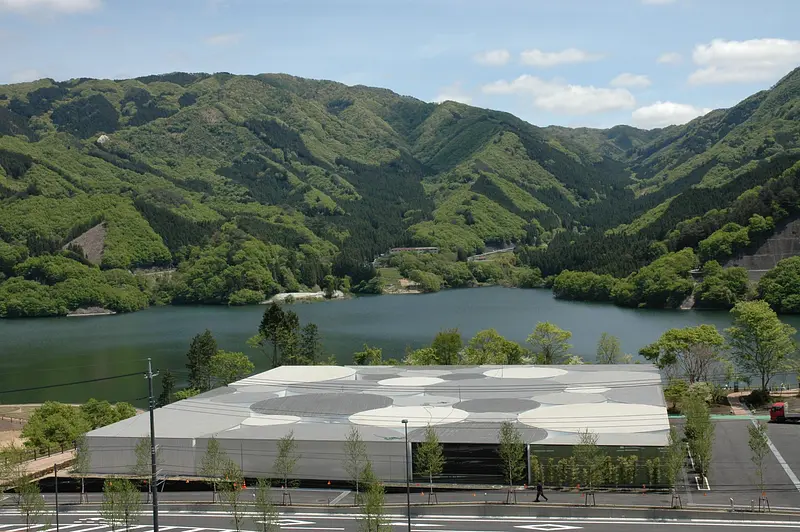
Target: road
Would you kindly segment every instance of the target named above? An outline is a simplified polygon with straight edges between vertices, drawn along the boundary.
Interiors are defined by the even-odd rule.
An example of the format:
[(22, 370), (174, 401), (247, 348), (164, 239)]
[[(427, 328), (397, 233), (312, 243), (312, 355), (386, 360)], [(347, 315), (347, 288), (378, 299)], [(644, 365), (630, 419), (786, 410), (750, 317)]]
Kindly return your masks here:
[[(574, 518), (488, 517), (462, 515), (444, 516), (422, 516), (413, 518), (411, 532), (515, 532), (538, 531), (635, 532), (654, 529), (672, 532), (691, 526), (693, 532), (710, 532), (722, 528), (733, 532), (760, 529), (766, 531), (791, 529), (800, 530), (800, 521), (729, 521), (722, 518), (714, 519), (714, 514), (708, 519), (696, 519), (681, 521), (665, 521), (630, 518)], [(360, 515), (355, 514), (293, 513), (288, 512), (279, 514), (278, 531), (347, 532), (358, 532)], [(233, 532), (234, 527), (230, 515), (224, 512), (195, 513), (191, 512), (164, 511), (160, 515), (160, 532)], [(112, 532), (110, 527), (94, 510), (61, 514), (59, 532)], [(24, 520), (17, 514), (5, 511), (0, 514), (0, 532), (25, 532)], [(405, 514), (390, 514), (388, 520), (394, 531), (401, 532), (408, 529)], [(242, 531), (260, 532), (262, 526), (255, 515), (245, 515)], [(142, 516), (141, 522), (130, 529), (136, 532), (153, 532), (148, 516)], [(46, 528), (42, 525), (34, 525), (33, 532), (43, 532)], [(49, 530), (55, 530), (55, 524)]]

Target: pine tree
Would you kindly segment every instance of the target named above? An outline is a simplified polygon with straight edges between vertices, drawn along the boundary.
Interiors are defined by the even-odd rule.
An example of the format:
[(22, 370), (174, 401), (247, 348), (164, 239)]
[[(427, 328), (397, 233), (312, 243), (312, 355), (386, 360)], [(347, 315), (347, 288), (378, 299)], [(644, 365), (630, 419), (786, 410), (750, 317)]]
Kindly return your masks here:
[(188, 360), (187, 367), (189, 371), (189, 387), (197, 389), (201, 391), (208, 391), (211, 387), (211, 360), (218, 350), (218, 346), (210, 330), (206, 329), (203, 333), (196, 335), (192, 340), (189, 351), (187, 355)]
[(162, 390), (157, 401), (159, 406), (162, 407), (172, 402), (172, 396), (176, 383), (176, 379), (169, 369), (166, 369), (162, 378)]

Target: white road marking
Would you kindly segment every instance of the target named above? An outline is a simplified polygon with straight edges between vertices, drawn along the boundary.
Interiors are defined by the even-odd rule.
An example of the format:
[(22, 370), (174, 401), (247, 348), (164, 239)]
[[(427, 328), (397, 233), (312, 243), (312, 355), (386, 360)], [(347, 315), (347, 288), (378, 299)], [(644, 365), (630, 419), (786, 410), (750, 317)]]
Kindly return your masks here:
[(348, 490), (344, 491), (338, 496), (332, 500), (331, 500), (329, 504), (333, 505), (337, 504), (349, 494), (352, 492)]
[(342, 531), (345, 529), (342, 527), (337, 528), (317, 527), (311, 527), (289, 526), (282, 526), (281, 529), (288, 530), (306, 530), (329, 531)]
[(24, 526), (24, 525), (20, 528), (16, 528), (9, 531), (7, 532), (17, 532), (30, 529), (42, 527), (45, 525), (43, 524), (34, 524), (36, 525)]
[[(274, 523), (281, 527), (296, 526), (311, 525), (316, 524), (312, 521), (307, 521), (288, 519), (281, 519)], [(264, 523), (261, 520), (260, 523)]]
[(545, 523), (543, 524), (535, 524), (529, 525), (515, 526), (515, 528), (519, 528), (533, 530), (551, 532), (576, 529), (580, 529), (583, 527), (565, 525), (550, 523)]
[[(800, 481), (775, 446), (767, 434), (765, 433), (768, 446), (779, 463), (797, 490), (800, 491)], [(750, 422), (755, 426), (759, 426), (755, 419)]]

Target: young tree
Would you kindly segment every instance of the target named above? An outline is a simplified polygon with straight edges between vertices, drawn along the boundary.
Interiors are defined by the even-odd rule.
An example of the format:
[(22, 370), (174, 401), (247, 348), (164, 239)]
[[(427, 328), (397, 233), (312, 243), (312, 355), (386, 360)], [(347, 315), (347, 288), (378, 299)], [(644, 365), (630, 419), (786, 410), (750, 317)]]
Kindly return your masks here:
[(270, 342), (272, 346), (272, 367), (276, 367), (280, 365), (280, 361), (278, 353), (278, 336), (284, 320), (284, 313), (280, 305), (273, 303), (268, 305), (264, 312), (258, 331), (261, 345), (264, 346)]
[(255, 513), (258, 519), (257, 524), (261, 525), (261, 532), (275, 532), (278, 528), (278, 513), (276, 507), (271, 498), (271, 485), (269, 481), (261, 478), (257, 480), (257, 484), (254, 496), (254, 505)]
[(161, 407), (171, 403), (173, 399), (173, 395), (176, 383), (176, 379), (169, 369), (164, 371), (162, 379), (162, 389), (157, 401), (158, 406)]
[(415, 458), (417, 473), (421, 474), (428, 477), (430, 489), (429, 498), (433, 491), (433, 477), (442, 473), (444, 466), (445, 460), (443, 452), (443, 447), (439, 440), (434, 428), (429, 424), (426, 428), (424, 441), (418, 446)]
[(38, 482), (22, 482), (16, 488), (18, 492), (18, 505), (20, 514), (24, 517), (27, 532), (39, 525), (41, 520), (46, 513), (46, 507), (44, 499), (41, 494), (40, 488)]
[(751, 460), (756, 468), (757, 480), (756, 484), (759, 490), (759, 507), (761, 507), (761, 503), (764, 498), (765, 489), (764, 474), (764, 467), (766, 458), (770, 452), (766, 425), (760, 422), (755, 422), (757, 423), (748, 425), (748, 429), (749, 437), (748, 444), (751, 451)]
[(140, 515), (142, 501), (141, 500), (141, 493), (138, 487), (128, 479), (116, 479), (114, 488), (117, 493), (117, 498), (119, 505), (119, 522), (123, 525), (126, 531), (136, 524)]
[(603, 452), (597, 444), (599, 435), (587, 429), (584, 431), (579, 431), (578, 436), (578, 442), (573, 448), (573, 455), (576, 461), (576, 465), (582, 473), (584, 485), (588, 488), (590, 493), (593, 493), (594, 489), (601, 480), (602, 466), (605, 457)]
[[(135, 453), (136, 462), (133, 468), (133, 474), (141, 480), (142, 484), (151, 488), (147, 490), (147, 501), (149, 504), (150, 500), (152, 486), (148, 486), (152, 475), (152, 467), (151, 444), (149, 436), (144, 436), (137, 440), (134, 451)], [(163, 464), (163, 460), (161, 455), (161, 451), (156, 445), (156, 464), (158, 470)]]
[(459, 354), (463, 347), (463, 341), (458, 328), (441, 331), (434, 337), (431, 347), (436, 353), (437, 365), (453, 365), (458, 364)]
[(186, 366), (189, 371), (189, 375), (188, 379), (190, 388), (195, 388), (201, 391), (208, 391), (211, 387), (211, 360), (218, 350), (217, 343), (209, 329), (207, 329), (202, 333), (197, 335), (192, 339), (187, 356), (188, 361)]
[(300, 337), (297, 328), (284, 328), (279, 331), (278, 338), (278, 344), (280, 355), (280, 361), (282, 365), (298, 365), (302, 364), (300, 357)]
[(17, 499), (19, 502), (20, 487), (27, 482), (27, 468), (25, 462), (27, 458), (24, 449), (12, 443), (12, 444), (0, 449), (0, 486), (4, 485), (8, 487), (14, 488), (18, 495)]
[(220, 350), (212, 358), (210, 364), (212, 378), (216, 385), (222, 385), (226, 386), (231, 383), (246, 377), (254, 372), (255, 366), (245, 354), (241, 352), (231, 352)]
[(112, 531), (116, 531), (122, 519), (122, 507), (120, 494), (117, 485), (123, 479), (117, 478), (107, 478), (103, 484), (103, 497), (100, 510), (100, 514), (104, 521), (111, 527)]
[(620, 363), (622, 356), (621, 344), (619, 338), (603, 331), (597, 345), (596, 363), (601, 364), (615, 364)]
[(75, 441), (76, 450), (72, 470), (72, 475), (80, 478), (80, 495), (79, 502), (88, 502), (88, 497), (85, 490), (85, 479), (89, 472), (91, 460), (90, 451), (86, 439), (86, 435), (82, 434)]
[(709, 409), (705, 399), (700, 393), (692, 393), (690, 390), (683, 402), (683, 409), (686, 419), (684, 431), (698, 471), (702, 476), (707, 477), (712, 457), (714, 433), (714, 426), (711, 421)]
[(368, 459), (367, 454), (366, 444), (361, 438), (358, 429), (353, 425), (346, 438), (344, 445), (345, 458), (344, 459), (344, 469), (355, 488), (355, 504), (359, 504), (360, 494), (360, 480), (363, 474)]
[(217, 498), (217, 493), (224, 478), (224, 469), (230, 459), (221, 446), (219, 442), (216, 438), (212, 437), (208, 442), (206, 450), (201, 461), (200, 474), (212, 488), (212, 502), (216, 502)]
[(532, 334), (528, 336), (527, 341), (532, 347), (533, 351), (537, 358), (537, 363), (548, 364), (557, 364), (563, 362), (568, 356), (572, 345), (568, 343), (573, 333), (564, 330), (549, 322), (540, 322), (536, 326)]
[(236, 532), (241, 531), (241, 525), (244, 519), (244, 505), (241, 499), (241, 495), (245, 485), (242, 470), (233, 460), (227, 459), (224, 464), (222, 470), (223, 481), (219, 485), (220, 489), (219, 494), (222, 501), (227, 507), (231, 514), (232, 520), (234, 524)]
[(359, 532), (389, 532), (392, 526), (387, 523), (385, 505), (385, 491), (382, 483), (378, 480), (374, 474), (371, 462), (367, 461), (363, 474), (362, 482), (366, 487), (366, 492), (361, 505), (361, 510), (362, 518), (359, 524)]
[(277, 455), (273, 467), (274, 471), (278, 474), (282, 481), (284, 491), (289, 487), (288, 483), (289, 479), (293, 473), (300, 456), (297, 452), (296, 446), (296, 442), (293, 436), (293, 432), (291, 432), (278, 440), (277, 451)]
[(510, 421), (504, 421), (501, 425), (498, 436), (499, 440), (499, 445), (498, 452), (501, 462), (504, 479), (508, 482), (509, 490), (509, 496), (512, 491), (514, 482), (519, 481), (522, 477), (525, 470), (525, 446), (519, 432)]
[(716, 367), (721, 358), (721, 352), (725, 343), (724, 339), (715, 326), (703, 324), (695, 327), (675, 328), (669, 330), (662, 334), (658, 341), (641, 349), (640, 354), (663, 369), (671, 367), (676, 368), (677, 375), (684, 376), (690, 383), (707, 381), (711, 369)]
[(673, 410), (677, 410), (679, 404), (689, 391), (689, 386), (685, 380), (677, 378), (669, 379), (668, 385), (664, 389), (664, 396), (667, 401), (672, 404), (671, 409)]
[(731, 311), (734, 319), (732, 327), (726, 329), (732, 354), (739, 368), (743, 371), (760, 375), (761, 390), (766, 391), (772, 377), (787, 368), (798, 350), (793, 338), (796, 332), (794, 328), (781, 322), (776, 314), (765, 301), (738, 302)]
[(322, 346), (317, 325), (313, 323), (309, 323), (301, 328), (300, 339), (300, 355), (301, 363), (307, 365), (316, 365), (322, 354)]
[(357, 365), (382, 365), (382, 349), (364, 344), (364, 351), (354, 352), (354, 363)]
[(670, 427), (669, 440), (666, 456), (665, 472), (667, 482), (673, 494), (673, 499), (671, 505), (675, 508), (675, 503), (680, 500), (677, 494), (678, 483), (685, 461), (685, 451), (683, 443), (679, 436), (675, 427)]
[(199, 389), (195, 388), (186, 388), (188, 389), (179, 390), (174, 393), (174, 400), (179, 401), (184, 400), (198, 395), (201, 393)]

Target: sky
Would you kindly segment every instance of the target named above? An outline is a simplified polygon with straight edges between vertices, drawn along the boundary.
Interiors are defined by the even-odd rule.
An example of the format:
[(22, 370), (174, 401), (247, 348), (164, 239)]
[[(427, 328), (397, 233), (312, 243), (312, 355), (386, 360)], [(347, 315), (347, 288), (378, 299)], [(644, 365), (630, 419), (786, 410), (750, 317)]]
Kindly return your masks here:
[(536, 125), (607, 127), (621, 123), (648, 128), (684, 123), (715, 108), (730, 107), (755, 92), (768, 88), (800, 63), (800, 0), (86, 0), (0, 0), (0, 83), (22, 82), (44, 77), (62, 80), (79, 77), (122, 78), (177, 71), (249, 74), (281, 72), (306, 77), (388, 88), (427, 101), (453, 100), (512, 113)]

